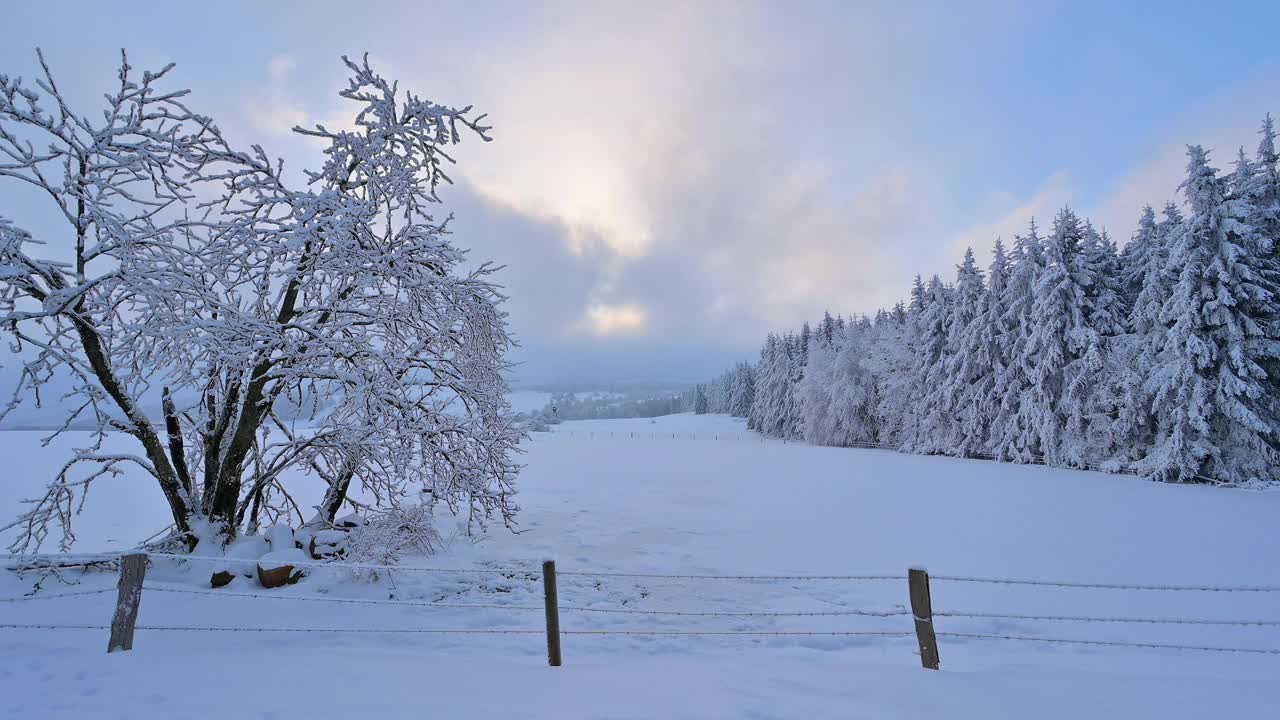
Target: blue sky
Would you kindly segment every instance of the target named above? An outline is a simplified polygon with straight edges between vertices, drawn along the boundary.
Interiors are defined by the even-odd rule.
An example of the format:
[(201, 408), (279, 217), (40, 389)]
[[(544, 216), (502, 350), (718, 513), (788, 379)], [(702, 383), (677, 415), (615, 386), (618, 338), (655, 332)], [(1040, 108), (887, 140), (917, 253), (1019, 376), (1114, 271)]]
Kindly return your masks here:
[[(1162, 203), (1174, 194), (1185, 143), (1213, 146), (1221, 167), (1242, 143), (1252, 148), (1261, 114), (1278, 110), (1280, 5), (1264, 3), (746, 3), (483, 3), (255, 3), (21, 3), (5, 9), (10, 41), (0, 47), (0, 73), (31, 75), (36, 45), (44, 49), (65, 88), (88, 101), (112, 81), (118, 49), (126, 46), (138, 68), (179, 63), (174, 82), (195, 90), (191, 103), (244, 143), (258, 142), (296, 169), (318, 161), (318, 147), (287, 133), (292, 123), (342, 123), (340, 55), (368, 52), (377, 67), (415, 92), (452, 105), (474, 104), (491, 115), (495, 142), (464, 145), (446, 203), (457, 215), (455, 240), (481, 258), (502, 262), (526, 382), (590, 379), (694, 379), (754, 353), (762, 334), (832, 312), (870, 312), (903, 296), (914, 273), (950, 273), (968, 243), (983, 256), (992, 241), (1069, 202), (1122, 239), (1130, 234), (1142, 202)], [(0, 182), (0, 213), (22, 222), (25, 209)]]

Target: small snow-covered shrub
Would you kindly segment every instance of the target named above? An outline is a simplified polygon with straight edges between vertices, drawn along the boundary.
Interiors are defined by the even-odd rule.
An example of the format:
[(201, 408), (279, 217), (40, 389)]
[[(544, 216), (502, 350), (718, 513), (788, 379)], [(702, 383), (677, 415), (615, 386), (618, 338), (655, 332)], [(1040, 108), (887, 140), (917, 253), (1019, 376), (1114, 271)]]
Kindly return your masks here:
[(441, 544), (441, 538), (434, 528), (431, 507), (422, 504), (404, 507), (393, 507), (368, 516), (363, 524), (349, 531), (347, 541), (347, 558), (354, 562), (389, 564), (398, 562), (404, 553), (432, 554)]
[(310, 555), (315, 559), (323, 559), (342, 558), (347, 555), (349, 542), (350, 529), (325, 529), (315, 533), (310, 540), (309, 549)]

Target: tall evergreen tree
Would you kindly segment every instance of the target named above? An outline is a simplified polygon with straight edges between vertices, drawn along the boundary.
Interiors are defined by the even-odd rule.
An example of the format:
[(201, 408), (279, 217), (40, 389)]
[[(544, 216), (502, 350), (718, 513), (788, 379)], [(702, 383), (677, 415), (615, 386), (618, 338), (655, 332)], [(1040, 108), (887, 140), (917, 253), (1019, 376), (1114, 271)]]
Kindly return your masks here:
[(946, 349), (949, 312), (949, 294), (939, 277), (934, 275), (926, 289), (927, 297), (922, 308), (913, 318), (914, 325), (910, 384), (912, 389), (909, 399), (911, 409), (906, 425), (906, 448), (913, 452), (926, 453), (937, 453), (943, 450), (952, 425), (948, 408), (940, 388), (945, 372), (943, 361)]
[[(958, 456), (971, 456), (989, 453), (989, 437), (1001, 404), (997, 391), (997, 380), (1007, 369), (1006, 289), (1009, 281), (1010, 265), (1002, 241), (997, 239), (993, 249), (987, 288), (979, 294), (977, 310), (960, 331), (960, 336), (948, 361), (949, 390), (955, 421), (949, 445)], [(962, 266), (962, 276), (957, 283), (960, 288), (973, 284)], [(962, 288), (961, 298), (967, 294)]]
[[(1251, 206), (1249, 222), (1260, 236), (1272, 244), (1263, 272), (1266, 278), (1274, 283), (1280, 283), (1280, 157), (1277, 153), (1275, 125), (1269, 112), (1264, 119), (1259, 133), (1260, 137), (1253, 165), (1254, 175), (1244, 197)], [(1264, 360), (1263, 364), (1268, 373), (1269, 389), (1267, 398), (1270, 414), (1280, 417), (1280, 361)]]
[(833, 345), (835, 338), (836, 325), (835, 320), (831, 315), (829, 311), (824, 311), (824, 316), (819, 329), (819, 334), (827, 347), (831, 347)]
[(920, 275), (918, 274), (914, 277), (914, 282), (910, 294), (910, 298), (908, 306), (908, 314), (916, 314), (921, 312), (928, 301), (928, 293)]
[(993, 420), (989, 447), (996, 458), (1018, 462), (1031, 462), (1042, 453), (1039, 425), (1033, 393), (1035, 382), (1035, 355), (1029, 349), (1034, 320), (1032, 313), (1037, 287), (1045, 270), (1044, 242), (1033, 218), (1027, 236), (1017, 236), (1011, 260), (1012, 269), (1006, 291), (1004, 325), (1006, 333), (1002, 348), (1008, 361), (1003, 373), (996, 375), (996, 393), (1000, 401), (1000, 411)]
[(694, 412), (697, 414), (707, 414), (709, 409), (709, 404), (706, 391), (705, 386), (700, 384), (695, 387), (693, 405)]
[(942, 438), (943, 452), (965, 456), (978, 451), (982, 446), (984, 438), (977, 438), (976, 447), (966, 442), (957, 442), (957, 436), (965, 434), (961, 417), (972, 423), (974, 407), (964, 405), (968, 389), (991, 370), (969, 354), (968, 330), (975, 319), (981, 315), (984, 302), (985, 286), (981, 270), (977, 266), (972, 248), (967, 248), (962, 262), (957, 268), (957, 277), (952, 301), (949, 305), (945, 322), (945, 345), (940, 364), (941, 372), (939, 379), (942, 383), (934, 389), (940, 393), (942, 408), (948, 418), (949, 435)]
[(891, 312), (891, 317), (893, 322), (899, 325), (905, 325), (907, 318), (907, 314), (906, 307), (903, 302), (899, 301), (894, 306)]
[(1112, 365), (1113, 340), (1124, 333), (1128, 314), (1122, 287), (1122, 263), (1117, 249), (1104, 230), (1101, 234), (1086, 222), (1085, 235), (1071, 261), (1072, 275), (1083, 291), (1082, 325), (1076, 329), (1071, 345), (1074, 356), (1066, 369), (1066, 387), (1062, 402), (1064, 425), (1061, 451), (1058, 461), (1081, 467), (1104, 461), (1112, 457), (1123, 438), (1117, 436), (1113, 423), (1118, 419), (1124, 400), (1124, 388)]
[(774, 378), (774, 367), (778, 350), (777, 338), (773, 333), (769, 333), (761, 350), (760, 358), (755, 374), (755, 385), (753, 401), (748, 417), (748, 428), (766, 434), (770, 434), (766, 428), (766, 423), (770, 410), (769, 406), (772, 395), (771, 384)]
[(1122, 256), (1122, 275), (1124, 291), (1132, 305), (1142, 288), (1157, 239), (1157, 222), (1155, 212), (1150, 205), (1144, 205), (1137, 229), (1124, 249)]
[(728, 413), (735, 417), (748, 418), (754, 401), (755, 391), (755, 371), (749, 363), (740, 363), (734, 370), (730, 393)]
[(1169, 330), (1157, 339), (1156, 364), (1149, 382), (1158, 429), (1155, 446), (1138, 466), (1150, 477), (1168, 481), (1192, 481), (1206, 477), (1230, 483), (1276, 478), (1278, 456), (1274, 448), (1276, 421), (1264, 399), (1269, 387), (1264, 364), (1280, 357), (1275, 288), (1263, 274), (1265, 258), (1271, 253), (1271, 242), (1250, 225), (1251, 205), (1228, 195), (1225, 182), (1209, 164), (1207, 154), (1201, 146), (1188, 147), (1187, 177), (1181, 186), (1191, 213), (1170, 252), (1168, 268), (1178, 270), (1178, 280), (1160, 315)]

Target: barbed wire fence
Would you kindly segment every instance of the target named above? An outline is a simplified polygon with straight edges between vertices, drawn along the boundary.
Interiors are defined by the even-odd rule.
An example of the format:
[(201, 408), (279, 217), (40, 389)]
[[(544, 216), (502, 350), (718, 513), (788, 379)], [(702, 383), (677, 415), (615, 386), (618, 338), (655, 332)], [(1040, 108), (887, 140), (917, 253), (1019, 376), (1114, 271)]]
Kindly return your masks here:
[[(1049, 623), (1223, 626), (1258, 628), (1280, 627), (1280, 619), (1063, 615), (957, 609), (933, 610), (930, 582), (997, 584), (1094, 591), (1228, 593), (1280, 593), (1280, 586), (1256, 585), (1221, 586), (1166, 584), (1134, 584), (939, 575), (933, 577), (918, 567), (904, 574), (817, 575), (673, 574), (574, 570), (557, 572), (553, 560), (538, 568), (441, 568), (333, 561), (291, 561), (290, 574), (316, 568), (380, 570), (386, 572), (437, 574), (483, 574), (543, 580), (543, 605), (336, 597), (177, 586), (144, 582), (147, 562), (164, 561), (258, 565), (259, 559), (200, 556), (155, 552), (133, 552), (120, 556), (5, 556), (5, 568), (64, 567), (72, 562), (100, 567), (109, 557), (121, 571), (112, 624), (0, 623), (0, 630), (108, 630), (111, 634), (108, 651), (131, 649), (134, 631), (226, 633), (315, 633), (437, 635), (546, 635), (549, 664), (561, 664), (561, 636), (714, 637), (847, 637), (916, 638), (923, 667), (940, 668), (938, 638), (987, 641), (1002, 641), (1174, 651), (1280, 655), (1280, 648), (1240, 647), (946, 630), (934, 629), (937, 618), (1025, 621)], [(807, 583), (874, 583), (907, 581), (910, 607), (815, 610), (668, 610), (559, 604), (557, 582), (560, 577), (599, 581), (612, 578), (731, 583), (774, 582)], [(543, 628), (451, 628), (263, 627), (149, 624), (135, 622), (143, 590), (149, 593), (178, 594), (292, 603), (322, 603), (358, 606), (393, 606), (447, 610), (491, 610), (544, 614)], [(914, 629), (873, 630), (646, 628), (609, 629), (560, 627), (561, 612), (585, 617), (604, 615), (659, 618), (711, 619), (784, 618), (912, 618)], [(111, 587), (0, 598), (1, 603), (28, 603), (111, 593)]]

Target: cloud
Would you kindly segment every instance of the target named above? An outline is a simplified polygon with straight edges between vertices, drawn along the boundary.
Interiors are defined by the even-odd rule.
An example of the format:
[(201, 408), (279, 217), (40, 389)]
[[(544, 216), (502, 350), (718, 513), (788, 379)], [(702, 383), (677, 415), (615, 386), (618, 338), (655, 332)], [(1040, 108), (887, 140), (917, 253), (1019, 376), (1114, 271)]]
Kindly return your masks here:
[[(456, 81), (460, 93), (491, 116), (495, 143), (458, 149), (458, 176), (469, 190), (498, 207), (562, 229), (560, 243), (590, 284), (578, 298), (579, 312), (561, 318), (561, 329), (610, 328), (593, 334), (604, 339), (642, 330), (652, 338), (687, 342), (689, 329), (712, 322), (718, 330), (706, 342), (753, 343), (765, 330), (794, 325), (830, 307), (848, 312), (894, 301), (905, 289), (894, 250), (924, 244), (930, 188), (920, 179), (930, 175), (901, 156), (886, 164), (876, 151), (856, 166), (805, 140), (805, 129), (838, 112), (820, 69), (831, 60), (778, 38), (757, 5), (703, 3), (681, 6), (609, 6), (608, 11), (579, 11), (490, 54)], [(873, 73), (849, 72), (841, 77), (841, 90), (868, 98), (851, 122), (869, 133), (910, 109), (894, 101), (896, 69), (882, 68)], [(850, 62), (874, 67), (886, 42), (867, 27), (841, 47), (856, 48)], [(644, 320), (615, 325), (619, 315), (600, 309), (644, 307)], [(790, 85), (773, 75), (789, 63)]]
[(289, 91), (289, 78), (298, 66), (296, 60), (288, 55), (276, 55), (268, 61), (267, 72), (269, 82), (265, 90), (244, 106), (244, 111), (252, 128), (259, 133), (276, 137), (288, 135), (293, 127), (307, 124), (308, 114), (301, 104), (293, 100)]
[[(1149, 153), (1084, 161), (1056, 148), (1078, 149), (1061, 134), (1016, 144), (1028, 123), (1003, 118), (1008, 96), (990, 86), (1025, 80), (1001, 76), (1008, 66), (995, 50), (950, 63), (943, 60), (997, 36), (1009, 8), (921, 13), (842, 5), (825, 21), (801, 20), (762, 3), (514, 5), (513, 32), (444, 33), (425, 42), (377, 44), (372, 65), (405, 88), (447, 104), (472, 104), (490, 116), (495, 143), (466, 142), (456, 150), (458, 186), (444, 193), (446, 207), (458, 211), (454, 240), (480, 258), (504, 262), (512, 322), (530, 357), (620, 357), (624, 349), (647, 356), (751, 352), (765, 331), (792, 328), (828, 309), (835, 313), (871, 312), (904, 297), (913, 274), (950, 273), (968, 245), (984, 256), (998, 235), (1010, 242), (1033, 215), (1047, 224), (1058, 208), (1070, 202), (1123, 241), (1143, 202), (1159, 203), (1172, 195), (1181, 174), (1183, 142), (1227, 143), (1214, 158), (1223, 166), (1235, 144), (1252, 142), (1259, 98), (1277, 96), (1256, 82), (1234, 99), (1223, 94), (1205, 102), (1198, 119), (1176, 117), (1177, 102), (1152, 118), (1117, 118), (1116, 129), (1169, 125)], [(273, 134), (297, 123), (305, 96), (308, 121), (338, 128), (349, 121), (348, 103), (292, 88), (302, 76), (341, 70), (281, 55), (261, 63), (264, 91), (256, 95), (257, 126)], [(1249, 109), (1224, 123), (1224, 106)], [(1114, 177), (1103, 193), (1090, 191)]]
[(614, 305), (599, 304), (588, 307), (582, 322), (583, 328), (594, 335), (601, 336), (643, 334), (649, 323), (649, 312), (643, 307), (632, 302)]
[[(601, 12), (579, 14), (511, 48), (489, 62), (472, 87), (477, 103), (494, 117), (502, 151), (467, 154), (460, 173), (480, 194), (517, 211), (561, 223), (566, 229), (565, 243), (577, 255), (603, 250), (602, 256), (626, 262), (654, 251), (666, 188), (689, 188), (708, 167), (687, 133), (699, 87), (705, 80), (705, 66), (716, 62), (699, 48), (698, 36), (709, 30), (705, 17), (693, 8), (647, 8), (623, 12), (627, 18)], [(630, 31), (621, 35), (607, 30), (622, 22)]]

